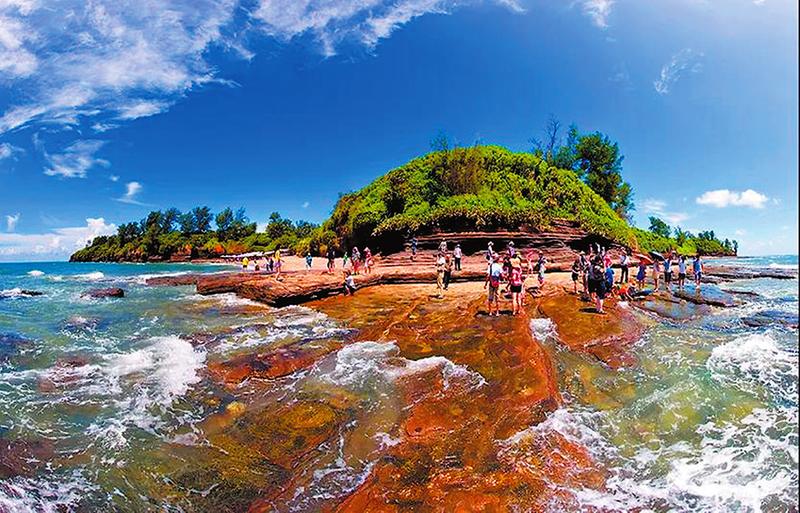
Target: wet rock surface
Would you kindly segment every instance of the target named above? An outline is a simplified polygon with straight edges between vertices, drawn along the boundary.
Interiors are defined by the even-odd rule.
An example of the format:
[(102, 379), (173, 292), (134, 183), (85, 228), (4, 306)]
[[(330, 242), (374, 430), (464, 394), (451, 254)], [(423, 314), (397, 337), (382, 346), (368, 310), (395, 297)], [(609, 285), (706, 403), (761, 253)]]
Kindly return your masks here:
[(125, 296), (125, 291), (120, 288), (115, 287), (111, 288), (101, 288), (91, 289), (83, 293), (83, 296), (94, 298), (121, 298)]
[(0, 438), (0, 479), (4, 479), (17, 476), (30, 476), (38, 469), (44, 466), (54, 455), (53, 444), (45, 439), (31, 440), (22, 439), (12, 440)]
[(688, 285), (685, 289), (681, 290), (677, 289), (672, 289), (672, 294), (676, 297), (697, 304), (721, 307), (732, 307), (740, 303), (735, 297), (728, 293), (724, 292), (716, 286), (710, 285), (702, 285), (699, 287), (692, 285)]
[(572, 351), (590, 354), (612, 368), (635, 365), (635, 359), (627, 348), (639, 338), (645, 328), (629, 310), (613, 300), (607, 300), (604, 306), (605, 314), (598, 314), (595, 310), (594, 304), (575, 295), (567, 294), (544, 297), (537, 302), (536, 308), (540, 316), (549, 318), (556, 326), (559, 341)]
[(632, 306), (655, 314), (661, 317), (676, 321), (685, 321), (695, 319), (708, 314), (713, 310), (710, 306), (689, 301), (684, 300), (680, 298), (664, 292), (660, 292), (650, 294), (634, 301), (629, 302)]
[(705, 275), (726, 280), (734, 280), (764, 278), (768, 278), (785, 280), (798, 279), (798, 274), (797, 270), (765, 267), (761, 268), (751, 268), (705, 265)]
[(19, 351), (32, 345), (32, 341), (16, 333), (0, 333), (0, 363), (6, 363), (19, 354)]
[(793, 329), (798, 329), (798, 315), (794, 313), (776, 310), (766, 310), (747, 317), (744, 317), (740, 320), (746, 325), (752, 327), (784, 326)]

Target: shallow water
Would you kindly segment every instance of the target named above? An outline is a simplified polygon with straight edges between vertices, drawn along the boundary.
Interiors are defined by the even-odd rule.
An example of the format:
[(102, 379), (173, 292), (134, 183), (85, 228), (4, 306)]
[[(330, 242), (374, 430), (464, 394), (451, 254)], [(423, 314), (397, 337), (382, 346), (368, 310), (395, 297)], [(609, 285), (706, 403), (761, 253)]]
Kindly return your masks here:
[[(0, 359), (0, 440), (36, 445), (36, 458), (7, 476), (0, 461), (0, 511), (242, 511), (255, 501), (264, 510), (315, 511), (340, 499), (361, 485), (387, 449), (401, 442), (400, 419), (415, 403), (438, 393), (438, 404), (464, 407), (487, 392), (497, 370), (481, 362), (460, 365), (433, 351), (424, 337), (409, 347), (416, 356), (401, 357), (394, 342), (353, 341), (353, 329), (305, 306), (272, 309), (230, 296), (200, 297), (189, 287), (146, 287), (143, 280), (150, 275), (189, 272), (220, 272), (220, 266), (37, 263), (0, 265)], [(548, 320), (533, 320), (530, 330), (553, 351), (566, 404), (543, 423), (493, 441), (510, 461), (524, 461), (530, 438), (553, 432), (584, 445), (610, 472), (605, 489), (574, 489), (584, 509), (599, 505), (613, 510), (692, 511), (796, 511), (798, 506), (798, 340), (797, 331), (779, 327), (747, 328), (738, 318), (765, 310), (798, 311), (797, 281), (743, 280), (724, 287), (761, 294), (744, 305), (686, 323), (655, 322), (636, 346), (637, 366), (613, 372), (590, 358), (565, 351)], [(81, 296), (90, 287), (124, 287), (126, 298), (97, 300)], [(466, 345), (478, 347), (470, 334), (452, 331), (451, 359)], [(795, 257), (760, 260), (755, 266), (798, 265)], [(237, 370), (262, 365), (260, 377), (241, 381)], [(380, 304), (360, 312), (364, 318), (381, 317)], [(25, 297), (23, 289), (44, 292), (43, 296)], [(508, 389), (522, 389), (513, 379)]]
[[(580, 494), (583, 505), (623, 510), (637, 506), (651, 511), (764, 512), (798, 511), (798, 331), (781, 327), (748, 328), (738, 319), (761, 311), (778, 310), (797, 313), (798, 281), (761, 279), (724, 283), (723, 288), (755, 292), (761, 295), (742, 306), (716, 312), (702, 320), (680, 323), (659, 322), (650, 329), (636, 346), (637, 367), (611, 372), (595, 362), (564, 351), (558, 343), (558, 335), (545, 319), (536, 320), (531, 329), (547, 341), (558, 363), (567, 404), (537, 429), (553, 429), (587, 444), (596, 458), (613, 470), (605, 492), (584, 490)], [(797, 257), (760, 259), (752, 266), (797, 266)]]

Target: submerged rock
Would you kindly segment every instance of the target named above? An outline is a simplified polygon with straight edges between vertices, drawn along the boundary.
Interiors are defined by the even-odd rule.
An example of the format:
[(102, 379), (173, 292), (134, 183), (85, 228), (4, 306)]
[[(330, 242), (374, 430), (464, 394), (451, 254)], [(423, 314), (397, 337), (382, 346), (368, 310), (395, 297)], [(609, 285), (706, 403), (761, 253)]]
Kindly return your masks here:
[(572, 351), (590, 354), (612, 368), (634, 365), (635, 357), (628, 351), (628, 347), (637, 341), (644, 328), (631, 312), (619, 305), (616, 301), (608, 300), (604, 304), (605, 315), (597, 314), (593, 304), (578, 297), (571, 295), (559, 295), (542, 298), (538, 303), (537, 308), (541, 316), (550, 318), (555, 325), (559, 340)]
[(15, 288), (13, 289), (0, 291), (0, 299), (23, 298), (35, 297), (44, 295), (44, 293), (39, 291), (24, 289)]
[(31, 345), (32, 341), (16, 333), (0, 333), (0, 363), (7, 363), (12, 358), (17, 355), (20, 349)]
[(83, 293), (83, 296), (94, 298), (120, 298), (124, 297), (125, 293), (123, 289), (114, 287), (116, 288), (105, 288), (91, 289)]
[(750, 316), (744, 317), (740, 320), (746, 325), (752, 327), (765, 327), (778, 325), (794, 329), (798, 329), (798, 314), (776, 310), (766, 310)]
[(655, 314), (661, 317), (677, 321), (684, 321), (694, 319), (706, 315), (712, 311), (708, 305), (700, 304), (680, 299), (670, 294), (660, 292), (651, 294), (640, 300), (632, 301), (630, 304), (635, 307)]
[(9, 440), (0, 438), (0, 479), (5, 479), (17, 476), (29, 476), (46, 464), (55, 454), (52, 442), (45, 439), (29, 440), (22, 439), (16, 440)]
[(731, 294), (727, 293), (712, 285), (701, 285), (699, 288), (693, 285), (689, 285), (684, 290), (673, 289), (672, 294), (679, 298), (693, 303), (721, 307), (729, 307), (736, 306), (739, 302)]
[(797, 270), (793, 269), (769, 268), (770, 267), (756, 268), (730, 267), (725, 266), (705, 266), (705, 275), (728, 280), (766, 278), (786, 280), (797, 279), (798, 275)]

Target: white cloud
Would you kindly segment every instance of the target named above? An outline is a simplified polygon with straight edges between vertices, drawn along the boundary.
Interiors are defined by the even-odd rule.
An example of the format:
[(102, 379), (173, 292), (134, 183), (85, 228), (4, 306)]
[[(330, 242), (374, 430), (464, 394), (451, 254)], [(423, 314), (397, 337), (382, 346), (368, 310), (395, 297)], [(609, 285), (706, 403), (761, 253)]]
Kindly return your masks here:
[(15, 230), (20, 218), (20, 213), (17, 213), (13, 215), (5, 215), (6, 221), (6, 231), (11, 232), (15, 231)]
[(47, 233), (33, 234), (7, 233), (0, 233), (0, 259), (11, 260), (27, 260), (60, 259), (67, 258), (72, 252), (83, 247), (95, 237), (103, 235), (110, 235), (116, 232), (117, 228), (115, 224), (109, 224), (102, 218), (87, 218), (85, 226), (59, 228)]
[(105, 143), (104, 141), (94, 140), (78, 140), (66, 148), (62, 153), (56, 154), (50, 154), (44, 153), (49, 165), (44, 172), (46, 175), (55, 176), (60, 176), (68, 178), (84, 178), (89, 170), (96, 166), (108, 167), (111, 164), (106, 160), (96, 157), (95, 154)]
[(22, 149), (18, 147), (14, 146), (9, 143), (0, 143), (0, 161), (13, 157), (16, 154), (22, 151)]
[(735, 230), (734, 234), (738, 236), (742, 236), (747, 234), (747, 231), (742, 229), (739, 229)]
[(0, 133), (22, 127), (34, 122), (76, 124), (83, 118), (101, 117), (116, 114), (123, 119), (132, 119), (159, 112), (190, 89), (213, 79), (213, 69), (204, 59), (205, 51), (213, 44), (223, 41), (223, 28), (229, 24), (240, 0), (100, 0), (89, 2), (81, 0), (51, 0), (47, 2), (12, 2), (0, 0), (0, 81), (19, 93), (17, 103), (9, 106), (0, 118)]
[(678, 225), (684, 222), (690, 218), (690, 216), (683, 212), (672, 212), (667, 210), (667, 202), (660, 200), (651, 198), (643, 201), (641, 205), (643, 212), (655, 215), (672, 225)]
[(653, 83), (656, 91), (660, 94), (664, 95), (669, 93), (672, 87), (682, 76), (685, 72), (697, 73), (702, 70), (701, 58), (705, 55), (701, 52), (696, 52), (690, 48), (685, 48), (671, 57), (670, 61), (663, 66), (660, 73), (660, 77)]
[(142, 205), (136, 198), (143, 188), (139, 182), (133, 181), (126, 184), (126, 191), (124, 195), (116, 200), (125, 203)]
[(112, 182), (118, 182), (120, 178), (119, 176), (115, 175), (110, 175), (109, 178)]
[[(389, 37), (394, 30), (416, 18), (428, 14), (444, 14), (461, 5), (476, 3), (475, 0), (268, 0), (260, 0), (252, 16), (262, 23), (261, 28), (271, 36), (287, 41), (301, 35), (311, 34), (319, 43), (325, 56), (336, 55), (337, 47), (347, 41), (357, 42), (371, 49), (383, 39)], [(496, 3), (516, 12), (524, 11), (518, 0), (495, 0)]]
[(769, 199), (767, 196), (751, 189), (740, 192), (722, 189), (704, 192), (701, 196), (696, 198), (696, 203), (702, 205), (708, 205), (720, 208), (724, 208), (730, 206), (748, 207), (758, 209), (763, 208)]
[(608, 28), (608, 19), (610, 15), (614, 0), (582, 0), (582, 6), (583, 12), (591, 19), (594, 25), (602, 29)]
[(305, 209), (309, 207), (310, 205), (311, 204), (307, 201), (306, 201), (302, 204), (302, 208)]

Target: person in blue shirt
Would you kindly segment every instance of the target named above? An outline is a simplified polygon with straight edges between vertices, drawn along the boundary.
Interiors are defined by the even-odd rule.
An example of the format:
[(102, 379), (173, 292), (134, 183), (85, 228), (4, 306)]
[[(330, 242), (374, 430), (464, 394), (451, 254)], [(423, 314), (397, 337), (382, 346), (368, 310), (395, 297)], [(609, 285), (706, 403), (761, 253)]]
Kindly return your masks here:
[(695, 255), (692, 262), (693, 268), (694, 277), (696, 286), (696, 288), (699, 288), (701, 281), (703, 269), (703, 265), (700, 258), (700, 255)]
[(608, 266), (605, 270), (605, 274), (606, 286), (607, 290), (611, 290), (613, 288), (614, 282), (614, 272), (612, 267)]

